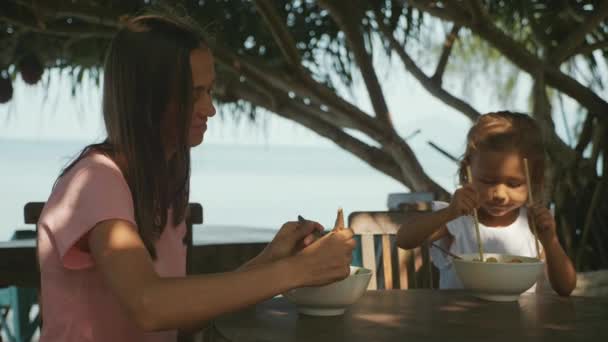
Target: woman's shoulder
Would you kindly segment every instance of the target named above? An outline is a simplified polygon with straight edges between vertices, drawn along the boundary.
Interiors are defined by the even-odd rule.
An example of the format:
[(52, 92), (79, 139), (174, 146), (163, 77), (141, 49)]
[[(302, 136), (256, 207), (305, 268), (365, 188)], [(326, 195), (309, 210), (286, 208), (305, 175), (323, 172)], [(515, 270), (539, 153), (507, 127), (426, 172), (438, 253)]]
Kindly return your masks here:
[(82, 191), (85, 187), (94, 187), (98, 192), (104, 188), (110, 189), (118, 187), (124, 187), (128, 188), (126, 181), (118, 165), (108, 156), (102, 153), (96, 152), (88, 152), (73, 164), (57, 181), (53, 190), (54, 193), (61, 193), (68, 192), (72, 190)]
[(91, 151), (82, 156), (79, 160), (78, 159), (62, 177), (72, 178), (83, 173), (90, 174), (97, 176), (101, 176), (118, 177), (123, 178), (121, 170), (114, 160), (105, 154), (99, 152)]

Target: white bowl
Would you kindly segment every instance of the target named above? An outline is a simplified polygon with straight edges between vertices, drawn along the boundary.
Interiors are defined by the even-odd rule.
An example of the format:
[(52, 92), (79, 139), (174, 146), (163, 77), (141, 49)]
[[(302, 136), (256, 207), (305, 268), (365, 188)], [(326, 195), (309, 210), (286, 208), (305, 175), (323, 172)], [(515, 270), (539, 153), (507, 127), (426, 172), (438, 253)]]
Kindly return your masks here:
[[(536, 258), (511, 255), (484, 253), (485, 260), (491, 257), (496, 259), (498, 262), (487, 262), (473, 261), (480, 258), (478, 253), (472, 254), (460, 255), (463, 259), (454, 259), (454, 265), (456, 272), (464, 287), (472, 292), (473, 295), (479, 298), (492, 301), (516, 301), (521, 294), (533, 286), (542, 272), (544, 267), (544, 262)], [(519, 259), (522, 263), (510, 263), (514, 259)]]
[(297, 305), (298, 311), (303, 314), (317, 316), (334, 316), (343, 314), (348, 306), (354, 303), (363, 295), (367, 288), (372, 275), (371, 270), (363, 268), (351, 266), (350, 275), (344, 279), (327, 285), (316, 287), (305, 287), (293, 289), (283, 294), (287, 299)]

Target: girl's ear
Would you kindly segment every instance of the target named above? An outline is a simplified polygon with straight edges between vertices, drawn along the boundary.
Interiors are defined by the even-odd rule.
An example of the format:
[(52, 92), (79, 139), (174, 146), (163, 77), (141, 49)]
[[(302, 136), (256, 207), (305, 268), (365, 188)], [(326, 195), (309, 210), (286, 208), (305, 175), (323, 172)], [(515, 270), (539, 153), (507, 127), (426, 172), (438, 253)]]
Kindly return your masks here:
[(467, 167), (470, 167), (470, 156), (466, 156), (461, 160), (458, 171), (459, 181), (461, 185), (464, 184), (468, 183), (467, 171)]

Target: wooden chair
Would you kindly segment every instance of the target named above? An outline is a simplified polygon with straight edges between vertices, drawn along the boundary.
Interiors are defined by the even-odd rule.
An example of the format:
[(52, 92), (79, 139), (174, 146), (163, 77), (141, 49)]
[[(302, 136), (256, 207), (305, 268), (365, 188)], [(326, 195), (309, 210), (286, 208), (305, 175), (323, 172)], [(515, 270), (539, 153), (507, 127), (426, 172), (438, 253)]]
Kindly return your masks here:
[[(2, 332), (9, 342), (15, 342), (30, 341), (40, 325), (40, 312), (31, 318), (30, 313), (32, 308), (38, 301), (38, 291), (36, 288), (24, 287), (11, 286), (4, 288), (0, 288), (0, 341), (2, 341)], [(36, 231), (31, 230), (16, 230), (11, 240), (30, 239), (35, 238)], [(11, 315), (10, 320), (8, 315), (10, 311)]]
[[(395, 238), (400, 224), (418, 212), (413, 210), (407, 211), (361, 211), (351, 213), (348, 218), (348, 225), (361, 239), (362, 262), (364, 267), (372, 270), (373, 274), (368, 289), (373, 290), (378, 289), (377, 266), (377, 255), (381, 255), (383, 281), (384, 289), (433, 288), (437, 281), (437, 273), (430, 262), (429, 249), (427, 244), (413, 250), (406, 250), (396, 247)], [(381, 253), (376, 253), (376, 238), (380, 238)]]

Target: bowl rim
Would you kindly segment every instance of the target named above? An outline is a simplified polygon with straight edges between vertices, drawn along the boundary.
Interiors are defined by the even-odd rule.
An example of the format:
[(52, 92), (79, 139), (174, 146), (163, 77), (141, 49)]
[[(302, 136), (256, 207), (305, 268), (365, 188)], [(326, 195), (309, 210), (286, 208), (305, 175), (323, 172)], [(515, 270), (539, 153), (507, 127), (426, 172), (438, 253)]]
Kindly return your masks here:
[(515, 267), (523, 267), (531, 265), (538, 265), (545, 264), (544, 260), (533, 257), (524, 256), (512, 254), (500, 253), (484, 253), (484, 257), (491, 256), (499, 256), (517, 258), (521, 258), (527, 261), (520, 263), (500, 262), (502, 261), (487, 263), (489, 262), (484, 262), (469, 260), (467, 259), (477, 257), (480, 255), (477, 253), (467, 253), (458, 255), (463, 259), (458, 259), (454, 258), (454, 263), (465, 264), (488, 265), (496, 264), (503, 265), (509, 265)]
[(350, 277), (359, 276), (365, 276), (370, 275), (373, 273), (372, 270), (364, 267), (356, 266), (352, 266), (351, 264), (351, 272), (352, 272), (354, 268), (354, 272), (361, 270), (362, 272), (357, 274), (355, 273), (349, 274), (345, 279)]

